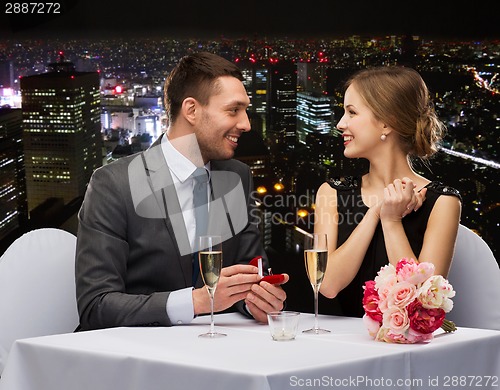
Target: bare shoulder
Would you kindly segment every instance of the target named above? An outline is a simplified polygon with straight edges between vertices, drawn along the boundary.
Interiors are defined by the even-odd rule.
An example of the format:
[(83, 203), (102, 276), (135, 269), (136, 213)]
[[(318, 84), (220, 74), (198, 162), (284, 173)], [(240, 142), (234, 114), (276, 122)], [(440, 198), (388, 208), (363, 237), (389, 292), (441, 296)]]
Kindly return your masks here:
[(329, 184), (328, 182), (325, 182), (321, 184), (321, 185), (318, 189), (318, 194), (321, 193), (324, 195), (332, 195), (336, 194), (336, 189)]
[(317, 196), (336, 197), (338, 191), (327, 182), (325, 182), (318, 188), (317, 195)]
[(428, 228), (435, 227), (436, 229), (445, 230), (447, 225), (451, 229), (456, 232), (455, 228), (458, 229), (458, 224), (460, 223), (461, 211), (461, 200), (455, 196), (445, 196), (441, 195), (436, 201), (429, 218)]
[(318, 189), (316, 197), (316, 206), (322, 207), (326, 207), (336, 205), (337, 193), (336, 189), (331, 186), (328, 182), (324, 182)]
[(460, 214), (461, 210), (461, 199), (456, 196), (439, 196), (434, 207), (437, 211), (451, 214)]

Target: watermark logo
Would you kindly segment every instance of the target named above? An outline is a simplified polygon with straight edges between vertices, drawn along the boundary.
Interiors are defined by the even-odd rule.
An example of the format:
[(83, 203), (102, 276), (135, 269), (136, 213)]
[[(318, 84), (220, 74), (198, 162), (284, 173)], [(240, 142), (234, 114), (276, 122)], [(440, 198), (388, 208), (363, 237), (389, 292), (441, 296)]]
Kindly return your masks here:
[[(140, 216), (144, 218), (169, 218), (181, 256), (197, 252), (196, 245), (190, 243), (186, 230), (183, 213), (181, 206), (185, 200), (180, 198), (161, 149), (161, 145), (157, 145), (138, 155), (130, 162), (128, 169), (129, 184), (135, 211)], [(241, 232), (248, 224), (247, 202), (240, 176), (236, 172), (212, 170), (210, 174), (210, 182), (209, 215), (207, 231), (207, 235), (219, 235), (224, 241)], [(189, 145), (189, 154), (197, 153), (195, 157), (202, 161), (195, 135), (189, 135), (187, 139), (183, 139), (184, 145)], [(185, 208), (193, 209), (192, 203)]]

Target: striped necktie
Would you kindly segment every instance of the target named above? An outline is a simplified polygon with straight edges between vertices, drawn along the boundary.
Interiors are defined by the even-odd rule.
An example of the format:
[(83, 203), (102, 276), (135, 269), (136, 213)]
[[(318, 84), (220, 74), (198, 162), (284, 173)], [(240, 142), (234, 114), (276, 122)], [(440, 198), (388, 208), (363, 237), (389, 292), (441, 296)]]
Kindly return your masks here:
[(193, 199), (194, 214), (196, 227), (195, 234), (195, 245), (196, 251), (193, 255), (193, 278), (192, 282), (194, 287), (198, 278), (199, 272), (198, 255), (199, 237), (207, 234), (208, 220), (208, 185), (209, 177), (207, 169), (203, 168), (197, 168), (192, 175), (194, 180)]

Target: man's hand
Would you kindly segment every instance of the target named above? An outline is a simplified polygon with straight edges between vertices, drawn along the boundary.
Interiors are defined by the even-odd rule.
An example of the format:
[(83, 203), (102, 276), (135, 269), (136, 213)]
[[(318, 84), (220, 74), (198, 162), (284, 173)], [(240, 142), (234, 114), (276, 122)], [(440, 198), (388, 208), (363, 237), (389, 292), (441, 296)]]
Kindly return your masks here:
[[(268, 323), (267, 313), (274, 311), (279, 311), (283, 309), (286, 297), (286, 293), (280, 286), (271, 284), (262, 280), (260, 283), (252, 285), (251, 290), (246, 296), (245, 302), (249, 311), (256, 320), (263, 323)], [(289, 280), (289, 276), (287, 274), (283, 274), (284, 278), (283, 284)]]
[[(218, 283), (215, 291), (214, 306), (214, 312), (219, 312), (229, 308), (237, 302), (246, 298), (248, 293), (251, 291), (252, 286), (259, 282), (261, 278), (258, 274), (258, 269), (251, 265), (243, 265), (239, 264), (226, 267), (222, 269)], [(193, 290), (193, 300), (194, 312), (196, 315), (210, 313), (210, 300), (209, 295), (205, 287)]]

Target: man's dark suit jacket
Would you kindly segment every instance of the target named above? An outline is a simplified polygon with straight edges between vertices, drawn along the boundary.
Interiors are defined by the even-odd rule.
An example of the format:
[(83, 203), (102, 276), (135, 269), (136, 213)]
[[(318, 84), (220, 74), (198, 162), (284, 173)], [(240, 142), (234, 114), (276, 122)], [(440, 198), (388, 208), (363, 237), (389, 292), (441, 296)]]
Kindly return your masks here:
[[(187, 236), (178, 200), (169, 170), (160, 146), (161, 138), (145, 152), (122, 158), (95, 171), (89, 183), (79, 215), (76, 256), (76, 291), (80, 322), (79, 330), (84, 330), (120, 326), (167, 326), (172, 325), (166, 311), (166, 305), (170, 292), (192, 286), (192, 253), (186, 253)], [(253, 190), (253, 180), (248, 166), (235, 159), (220, 161), (211, 161), (212, 200), (217, 201), (226, 212), (211, 213), (211, 219), (230, 232), (223, 244), (223, 266), (239, 263), (246, 263), (256, 255), (265, 255), (261, 242), (254, 201), (250, 195)], [(196, 286), (200, 287), (204, 284), (199, 277)], [(237, 309), (244, 311), (240, 302)]]

